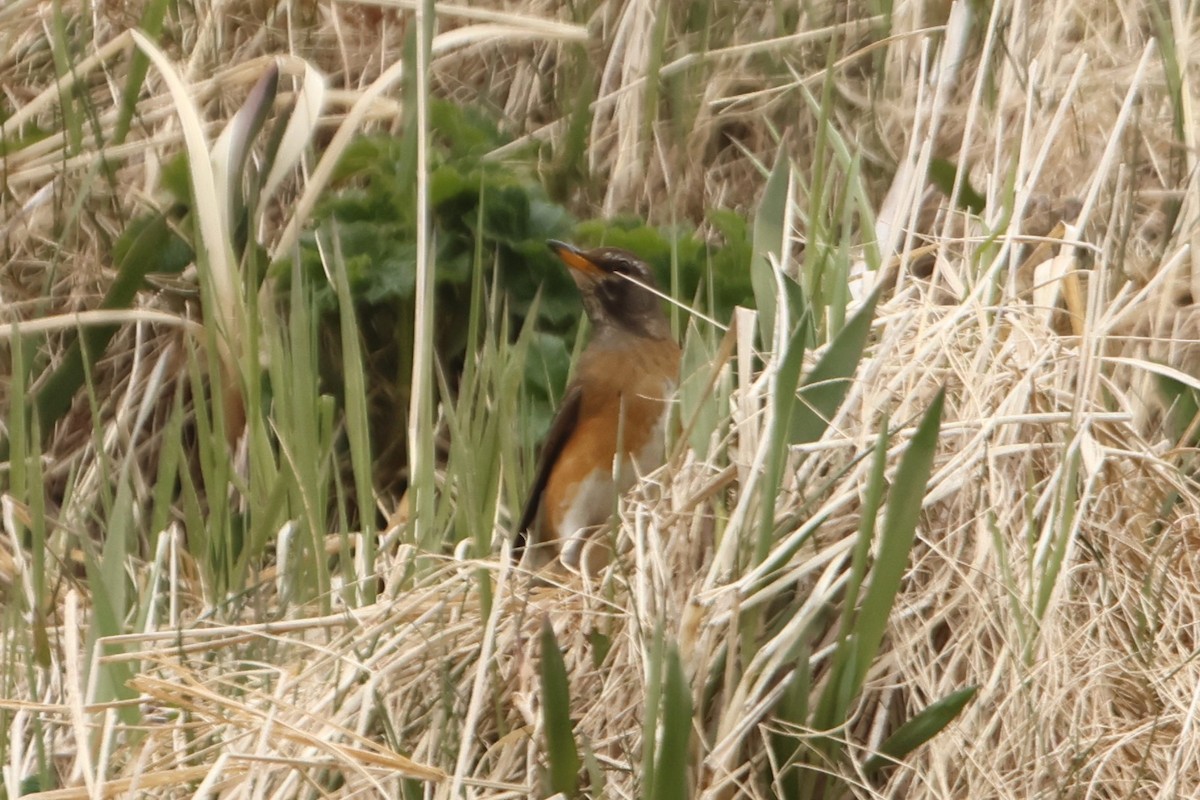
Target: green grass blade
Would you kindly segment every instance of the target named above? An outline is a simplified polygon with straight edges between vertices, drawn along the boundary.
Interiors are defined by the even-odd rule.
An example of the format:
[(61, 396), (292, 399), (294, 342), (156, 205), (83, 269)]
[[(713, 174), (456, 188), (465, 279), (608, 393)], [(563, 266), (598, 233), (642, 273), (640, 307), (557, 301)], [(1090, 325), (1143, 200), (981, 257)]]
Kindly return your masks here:
[[(133, 50), (119, 109), (118, 116), (110, 142), (115, 145), (124, 142), (130, 128), (134, 113), (149, 67), (149, 58), (139, 50)], [(138, 28), (149, 38), (156, 41), (161, 33), (169, 0), (151, 0), (144, 8)]]
[[(782, 481), (782, 474), (788, 451), (788, 440), (786, 436), (775, 435), (771, 442), (764, 469), (760, 493), (761, 501), (761, 516), (755, 545), (754, 564), (759, 564), (768, 557), (773, 540), (776, 505), (774, 501)], [(807, 337), (806, 325), (802, 322), (795, 327), (775, 377), (774, 397), (775, 429), (786, 428), (789, 424), (797, 398), (797, 385), (799, 384)]]
[[(50, 43), (56, 74), (59, 79), (64, 79), (76, 72), (74, 53), (79, 44), (74, 38), (73, 33), (78, 34), (78, 30), (72, 31), (72, 21), (64, 10), (61, 0), (55, 0), (50, 7), (49, 21), (50, 25)], [(86, 112), (80, 107), (84, 101), (72, 91), (60, 91), (59, 101), (62, 118), (62, 129), (69, 144), (69, 153), (74, 154), (81, 150), (83, 142), (83, 126)]]
[(656, 800), (653, 791), (656, 785), (659, 724), (664, 686), (664, 660), (665, 645), (661, 622), (656, 628), (647, 665), (647, 675), (644, 695), (645, 718), (643, 722), (643, 731), (641, 775), (642, 796), (643, 800)]
[[(232, 380), (239, 374), (238, 356), (243, 354), (243, 329), (249, 322), (233, 246), (235, 232), (229, 228), (225, 201), (217, 187), (230, 178), (220, 175), (214, 162), (201, 112), (195, 104), (191, 91), (172, 62), (158, 46), (137, 30), (130, 33), (137, 46), (153, 63), (167, 87), (180, 125), (186, 150), (195, 219), (197, 262), (206, 303), (206, 316), (221, 334), (217, 351), (220, 364), (230, 379), (225, 400), (232, 413), (240, 408), (242, 387)], [(239, 432), (239, 414), (233, 413), (222, 432), (231, 443)], [(256, 352), (249, 348), (247, 358), (256, 357)]]
[(576, 796), (578, 789), (578, 777), (581, 763), (570, 717), (570, 699), (567, 672), (560, 648), (548, 617), (544, 622), (541, 637), (541, 672), (543, 721), (546, 740), (546, 751), (550, 769), (549, 773), (550, 793), (561, 793), (569, 797)]
[(768, 348), (774, 344), (776, 311), (778, 303), (776, 296), (777, 285), (771, 259), (772, 255), (778, 264), (782, 265), (786, 256), (785, 245), (787, 238), (788, 194), (791, 181), (791, 166), (785, 151), (782, 151), (769, 176), (760, 205), (755, 216), (753, 231), (753, 247), (750, 266), (752, 286), (759, 318), (761, 342)]
[(1044, 617), (1065, 558), (1068, 545), (1072, 537), (1078, 506), (1078, 481), (1081, 462), (1081, 450), (1076, 446), (1071, 454), (1064, 468), (1059, 502), (1055, 518), (1057, 523), (1053, 543), (1043, 562), (1037, 581), (1037, 594), (1035, 600), (1033, 616), (1039, 622)]
[(690, 690), (677, 648), (673, 646), (668, 649), (663, 696), (662, 726), (653, 780), (651, 797), (657, 800), (685, 800), (688, 796), (688, 777), (689, 751), (692, 728), (692, 700)]
[(18, 322), (13, 322), (10, 343), (11, 373), (8, 391), (11, 398), (6, 419), (7, 429), (0, 434), (0, 457), (0, 461), (7, 461), (8, 473), (7, 491), (11, 492), (15, 498), (24, 498), (29, 485), (27, 475), (30, 442), (29, 433), (31, 422), (30, 406), (18, 400), (26, 395), (29, 377), (27, 373), (26, 358), (30, 355), (29, 344), (23, 337)]
[(882, 743), (877, 754), (868, 759), (863, 768), (864, 772), (869, 776), (900, 759), (941, 732), (953, 721), (976, 694), (978, 686), (971, 686), (956, 691), (927, 707), (903, 724)]
[[(116, 494), (104, 524), (104, 539), (99, 554), (94, 553), (94, 543), (85, 544), (85, 568), (95, 613), (88, 628), (87, 647), (92, 653), (103, 637), (126, 633), (125, 620), (136, 598), (131, 596), (126, 569), (128, 557), (138, 542), (134, 520), (133, 457), (131, 453), (118, 471)], [(94, 676), (97, 689), (95, 699), (99, 702), (130, 698), (135, 694), (126, 683), (133, 675), (131, 663), (126, 661), (97, 662), (98, 676)], [(138, 712), (136, 708), (126, 707), (121, 710), (121, 718), (129, 724), (137, 720)]]
[(800, 401), (793, 410), (787, 437), (792, 444), (802, 444), (817, 441), (828, 427), (829, 421), (849, 390), (853, 376), (861, 360), (881, 290), (877, 289), (834, 338), (812, 370), (806, 375), (801, 388)]
[[(349, 448), (361, 534), (360, 541), (364, 551), (362, 561), (365, 577), (375, 574), (376, 526), (372, 473), (372, 454), (366, 382), (357, 316), (344, 260), (338, 247), (332, 259), (338, 308), (344, 386), (345, 430)], [(374, 602), (377, 588), (376, 581), (369, 578), (360, 582), (358, 592), (360, 603), (367, 604)], [(294, 279), (299, 280), (300, 270), (298, 262), (295, 266)]]
[(838, 642), (831, 661), (830, 676), (818, 704), (813, 726), (819, 729), (830, 728), (844, 721), (847, 708), (840, 693), (844, 675), (853, 670), (858, 640), (854, 635), (854, 625), (859, 613), (858, 598), (868, 570), (870, 549), (875, 537), (876, 523), (886, 486), (887, 447), (888, 435), (886, 419), (881, 424), (875, 447), (875, 456), (867, 488), (864, 494), (860, 525), (851, 559), (851, 563), (842, 608)]
[[(172, 271), (171, 267), (180, 257), (178, 239), (172, 231), (168, 219), (161, 213), (131, 223), (114, 248), (114, 256), (117, 263), (117, 274), (100, 304), (100, 309), (123, 309), (131, 307), (134, 297), (144, 284), (146, 274), (151, 271)], [(50, 433), (64, 413), (69, 409), (74, 397), (85, 381), (84, 356), (93, 365), (101, 357), (118, 329), (116, 325), (96, 325), (83, 329), (77, 341), (70, 346), (60, 363), (38, 392), (34, 400), (42, 430)]]
[(858, 649), (856, 685), (861, 686), (879, 648), (889, 615), (906, 569), (936, 449), (946, 391), (942, 389), (937, 394), (921, 421), (897, 468), (896, 476), (888, 498), (886, 516), (869, 585), (866, 592), (857, 625)]
[(729, 346), (725, 341), (714, 342), (700, 330), (696, 322), (692, 320), (688, 323), (683, 345), (681, 380), (679, 391), (680, 418), (687, 443), (699, 458), (706, 457), (711, 446), (712, 435), (721, 423), (723, 406), (722, 401), (727, 393), (727, 388), (721, 385), (720, 374), (713, 370), (719, 370), (729, 356), (721, 350)]
[[(779, 721), (799, 728), (809, 725), (809, 698), (812, 687), (812, 678), (810, 666), (811, 651), (807, 641), (802, 638), (798, 644), (792, 678), (779, 701), (775, 716)], [(800, 735), (776, 732), (771, 738), (770, 746), (778, 769), (777, 778), (777, 790), (782, 800), (801, 800), (799, 771), (796, 764), (801, 754)]]
[(860, 589), (866, 576), (870, 548), (875, 535), (877, 519), (886, 488), (888, 421), (886, 416), (881, 420), (875, 448), (875, 457), (868, 484), (864, 493), (860, 525), (854, 550), (852, 556), (850, 573), (845, 595), (845, 611), (842, 622), (841, 634), (844, 638), (851, 633), (851, 617), (857, 606)]

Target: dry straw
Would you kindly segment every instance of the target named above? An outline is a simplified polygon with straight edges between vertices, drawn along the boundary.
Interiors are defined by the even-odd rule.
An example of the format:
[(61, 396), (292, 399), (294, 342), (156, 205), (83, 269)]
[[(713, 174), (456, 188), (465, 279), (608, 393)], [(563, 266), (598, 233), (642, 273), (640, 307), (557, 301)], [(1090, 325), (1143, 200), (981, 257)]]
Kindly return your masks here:
[[(774, 513), (779, 533), (757, 572), (743, 558), (760, 512), (753, 491), (771, 435), (775, 346), (756, 342), (756, 315), (741, 310), (708, 383), (725, 404), (706, 459), (686, 449), (623, 500), (615, 538), (621, 557), (604, 576), (535, 583), (501, 554), (481, 561), (384, 545), (377, 561), (381, 599), (362, 608), (291, 607), (288, 618), (215, 621), (174, 515), (153, 549), (120, 565), (135, 587), (162, 594), (92, 650), (93, 593), (69, 548), (42, 566), (51, 580), (40, 606), (29, 534), (39, 516), (85, 537), (119, 455), (144, 514), (152, 507), (153, 462), (171, 402), (182, 402), (190, 379), (181, 354), (199, 322), (188, 300), (152, 292), (127, 312), (93, 310), (109, 276), (105, 244), (154, 189), (162, 162), (187, 147), (218, 297), (232, 315), (242, 304), (207, 144), (268, 61), (292, 78), (304, 114), (286, 141), (302, 177), (272, 173), (260, 234), (271, 253), (289, 254), (353, 135), (396, 114), (404, 29), (416, 3), (189, 4), (185, 27), (169, 45), (132, 29), (139, 9), (89, 4), (87, 46), (62, 70), (63, 19), (82, 24), (84, 6), (67, 1), (0, 8), (5, 199), (0, 206), (0, 341), (118, 320), (128, 326), (112, 345), (87, 408), (67, 420), (33, 464), (68, 504), (47, 510), (7, 485), (1, 514), (0, 593), (39, 610), (4, 632), (4, 790), (16, 798), (27, 776), (53, 772), (36, 797), (528, 797), (546, 768), (538, 637), (548, 619), (563, 650), (576, 736), (606, 797), (646, 796), (640, 771), (656, 627), (678, 645), (696, 706), (688, 790), (700, 798), (773, 797), (771, 735), (841, 739), (850, 758), (821, 766), (859, 798), (1190, 797), (1200, 775), (1198, 620), (1200, 613), (1200, 497), (1159, 392), (1162, 377), (1197, 390), (1197, 203), (1193, 68), (1200, 54), (1195, 17), (1183, 2), (897, 3), (884, 18), (854, 4), (704, 4), (721, 39), (684, 38), (670, 3), (600, 2), (584, 27), (598, 91), (586, 145), (601, 208), (673, 221), (721, 204), (753, 211), (768, 166), (784, 155), (795, 164), (781, 269), (795, 274), (815, 248), (814, 142), (855, 162), (864, 208), (850, 275), (858, 298), (885, 284), (864, 360), (822, 439), (790, 451)], [(828, 616), (842, 599), (883, 412), (893, 421), (885, 475), (890, 482), (925, 407), (946, 387), (944, 423), (915, 546), (880, 653), (846, 727), (814, 732), (773, 718), (802, 650), (818, 682), (834, 651)], [(521, 140), (558, 141), (568, 122), (536, 117), (543, 97), (570, 90), (549, 66), (585, 35), (556, 4), (532, 1), (518, 9), (439, 6), (428, 71), (432, 94), (489, 96), (520, 119)], [(60, 100), (75, 91), (94, 104), (89, 124), (111, 132), (134, 46), (154, 61), (129, 142), (104, 148), (64, 123), (36, 145), (8, 146), (29, 122), (53, 129)], [(969, 684), (980, 689), (955, 724), (879, 778), (859, 769), (901, 719)], [(692, 125), (680, 133), (646, 93), (696, 74)], [(100, 667), (125, 669), (136, 700), (98, 703)], [(747, 617), (790, 609), (739, 662)], [(287, 587), (273, 572), (246, 590), (268, 608)], [(941, 158), (961, 167), (944, 191), (924, 179)], [(47, 646), (25, 652), (23, 628), (42, 626)], [(54, 239), (63, 214), (74, 215), (70, 240)], [(100, 202), (89, 188), (99, 174), (112, 181)], [(232, 341), (243, 335), (244, 318), (222, 321)], [(676, 33), (698, 51), (662, 50)], [(977, 214), (961, 210), (973, 191), (985, 200)], [(838, 104), (819, 98), (828, 77)], [(356, 544), (331, 535), (329, 552)], [(20, 405), (6, 380), (4, 407)]]

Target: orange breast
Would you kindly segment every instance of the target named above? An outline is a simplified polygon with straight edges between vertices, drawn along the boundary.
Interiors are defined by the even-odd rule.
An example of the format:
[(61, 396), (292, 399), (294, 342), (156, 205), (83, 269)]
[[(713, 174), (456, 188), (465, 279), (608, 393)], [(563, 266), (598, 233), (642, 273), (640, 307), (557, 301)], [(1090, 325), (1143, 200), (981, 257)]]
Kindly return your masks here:
[(648, 464), (644, 455), (653, 451), (654, 437), (663, 437), (663, 418), (669, 411), (669, 399), (678, 378), (679, 350), (674, 342), (653, 342), (632, 352), (604, 350), (586, 352), (580, 362), (577, 379), (581, 390), (579, 418), (548, 479), (542, 504), (542, 540), (574, 536), (580, 529), (600, 525), (611, 515), (616, 491), (625, 489), (634, 477), (631, 467), (624, 466), (623, 487), (612, 484), (613, 461), (617, 453), (637, 459), (643, 471), (661, 465), (661, 451), (654, 454)]

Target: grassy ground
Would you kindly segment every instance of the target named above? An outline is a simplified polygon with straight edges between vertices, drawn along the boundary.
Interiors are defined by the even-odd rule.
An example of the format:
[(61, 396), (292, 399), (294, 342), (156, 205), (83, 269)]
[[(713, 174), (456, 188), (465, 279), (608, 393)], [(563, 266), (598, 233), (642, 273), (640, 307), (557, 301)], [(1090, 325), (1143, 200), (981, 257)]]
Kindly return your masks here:
[[(0, 10), (0, 361), (4, 463), (0, 470), (0, 758), (3, 796), (514, 797), (560, 792), (601, 797), (1184, 797), (1196, 786), (1200, 498), (1192, 477), (1198, 382), (1194, 67), (1200, 26), (1185, 3), (1140, 1), (835, 3), (644, 2), (429, 4), (8, 1)], [(612, 538), (622, 555), (605, 575), (536, 585), (507, 559), (509, 521), (532, 471), (529, 441), (545, 423), (527, 389), (539, 331), (511, 328), (490, 242), (482, 235), (461, 303), (440, 306), (434, 98), (495, 115), (510, 139), (481, 157), (535, 179), (577, 219), (632, 214), (664, 226), (688, 223), (720, 245), (724, 208), (748, 220), (745, 259), (756, 307), (721, 315), (703, 293), (672, 310), (686, 354), (676, 455), (623, 500)], [(359, 135), (395, 131), (412, 174), (412, 311), (393, 332), (405, 391), (383, 394), (367, 348), (377, 330), (350, 292), (356, 267), (320, 203), (345, 187), (334, 166)], [(466, 352), (462, 374), (448, 375), (436, 357), (452, 317)], [(403, 450), (403, 474), (380, 476), (380, 453)], [(302, 248), (321, 266), (316, 277), (301, 270)]]

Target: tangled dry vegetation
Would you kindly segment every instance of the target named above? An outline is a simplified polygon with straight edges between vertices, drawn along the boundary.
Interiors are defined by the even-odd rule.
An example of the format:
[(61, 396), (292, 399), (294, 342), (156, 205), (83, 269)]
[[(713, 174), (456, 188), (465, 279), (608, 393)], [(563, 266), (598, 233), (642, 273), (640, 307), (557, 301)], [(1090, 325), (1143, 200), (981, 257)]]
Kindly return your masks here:
[[(851, 758), (823, 765), (853, 797), (1186, 797), (1200, 781), (1196, 641), (1200, 596), (1200, 496), (1191, 477), (1193, 422), (1164, 398), (1163, 379), (1198, 390), (1195, 296), (1200, 296), (1193, 55), (1200, 59), (1200, 27), (1185, 4), (1098, 0), (1043, 3), (898, 2), (886, 23), (860, 4), (596, 2), (575, 31), (559, 4), (530, 0), (439, 12), (430, 77), (434, 94), (497, 109), (515, 133), (560, 154), (581, 85), (595, 86), (585, 164), (571, 201), (609, 213), (631, 211), (665, 223), (723, 205), (752, 212), (780, 153), (792, 159), (785, 270), (798, 271), (815, 246), (817, 143), (834, 139), (855, 157), (842, 186), (862, 186), (875, 219), (848, 213), (828, 240), (878, 243), (882, 269), (866, 273), (861, 248), (844, 251), (856, 297), (886, 285), (856, 379), (820, 441), (792, 449), (774, 511), (777, 535), (757, 569), (744, 558), (762, 500), (754, 491), (771, 437), (778, 358), (753, 336), (755, 314), (742, 314), (713, 390), (721, 403), (704, 455), (688, 450), (640, 484), (621, 507), (618, 563), (598, 580), (536, 586), (504, 558), (421, 551), (398, 527), (385, 532), (373, 566), (380, 592), (372, 604), (295, 604), (276, 614), (291, 577), (271, 566), (247, 585), (237, 619), (221, 618), (183, 537), (182, 510), (151, 530), (155, 470), (176, 388), (189, 380), (179, 317), (198, 318), (193, 271), (142, 295), (85, 391), (46, 442), (37, 491), (4, 483), (0, 589), (4, 596), (3, 789), (7, 796), (254, 796), (523, 797), (540, 787), (546, 761), (538, 632), (549, 619), (564, 653), (575, 733), (589, 755), (584, 769), (596, 797), (645, 796), (643, 743), (657, 627), (679, 647), (695, 705), (687, 793), (699, 797), (774, 797), (771, 736), (844, 739)], [(159, 200), (160, 166), (184, 146), (175, 108), (153, 66), (127, 143), (105, 148), (119, 109), (143, 4), (14, 1), (0, 8), (4, 199), (0, 202), (0, 315), (6, 342), (46, 321), (43, 363), (59, 360), (72, 312), (95, 308), (111, 279), (111, 242), (134, 212)], [(327, 74), (330, 88), (310, 157), (337, 145), (337, 126), (386, 126), (407, 110), (396, 91), (362, 100), (401, 55), (413, 10), (324, 0), (317, 3), (171, 5), (160, 42), (213, 126), (228, 120), (269, 61), (298, 81), (306, 64)], [(818, 686), (836, 637), (829, 618), (841, 600), (884, 411), (890, 421), (888, 480), (938, 387), (946, 387), (945, 411), (916, 541), (881, 650), (845, 728), (820, 732), (778, 721), (774, 712), (802, 653)], [(94, 651), (99, 591), (81, 565), (85, 539), (103, 548), (115, 464), (131, 471), (131, 512), (142, 526), (117, 579), (131, 611)], [(881, 775), (855, 771), (902, 719), (970, 684), (979, 691), (949, 728)], [(269, 250), (306, 218), (305, 197), (322, 175), (310, 161), (263, 213), (260, 234)], [(87, 96), (94, 115), (73, 127), (60, 119), (55, 74)], [(938, 189), (926, 176), (937, 158), (959, 165), (959, 181)], [(37, 519), (49, 520), (43, 561), (27, 549)], [(330, 551), (365, 550), (345, 529), (329, 532)], [(710, 39), (680, 31), (706, 9)], [(4, 380), (6, 426), (22, 400)], [(686, 125), (672, 115), (686, 92), (695, 105)], [(769, 620), (747, 644), (746, 614)], [(109, 701), (117, 679), (135, 699)], [(586, 59), (568, 56), (585, 31)], [(5, 344), (6, 375), (21, 355)]]

